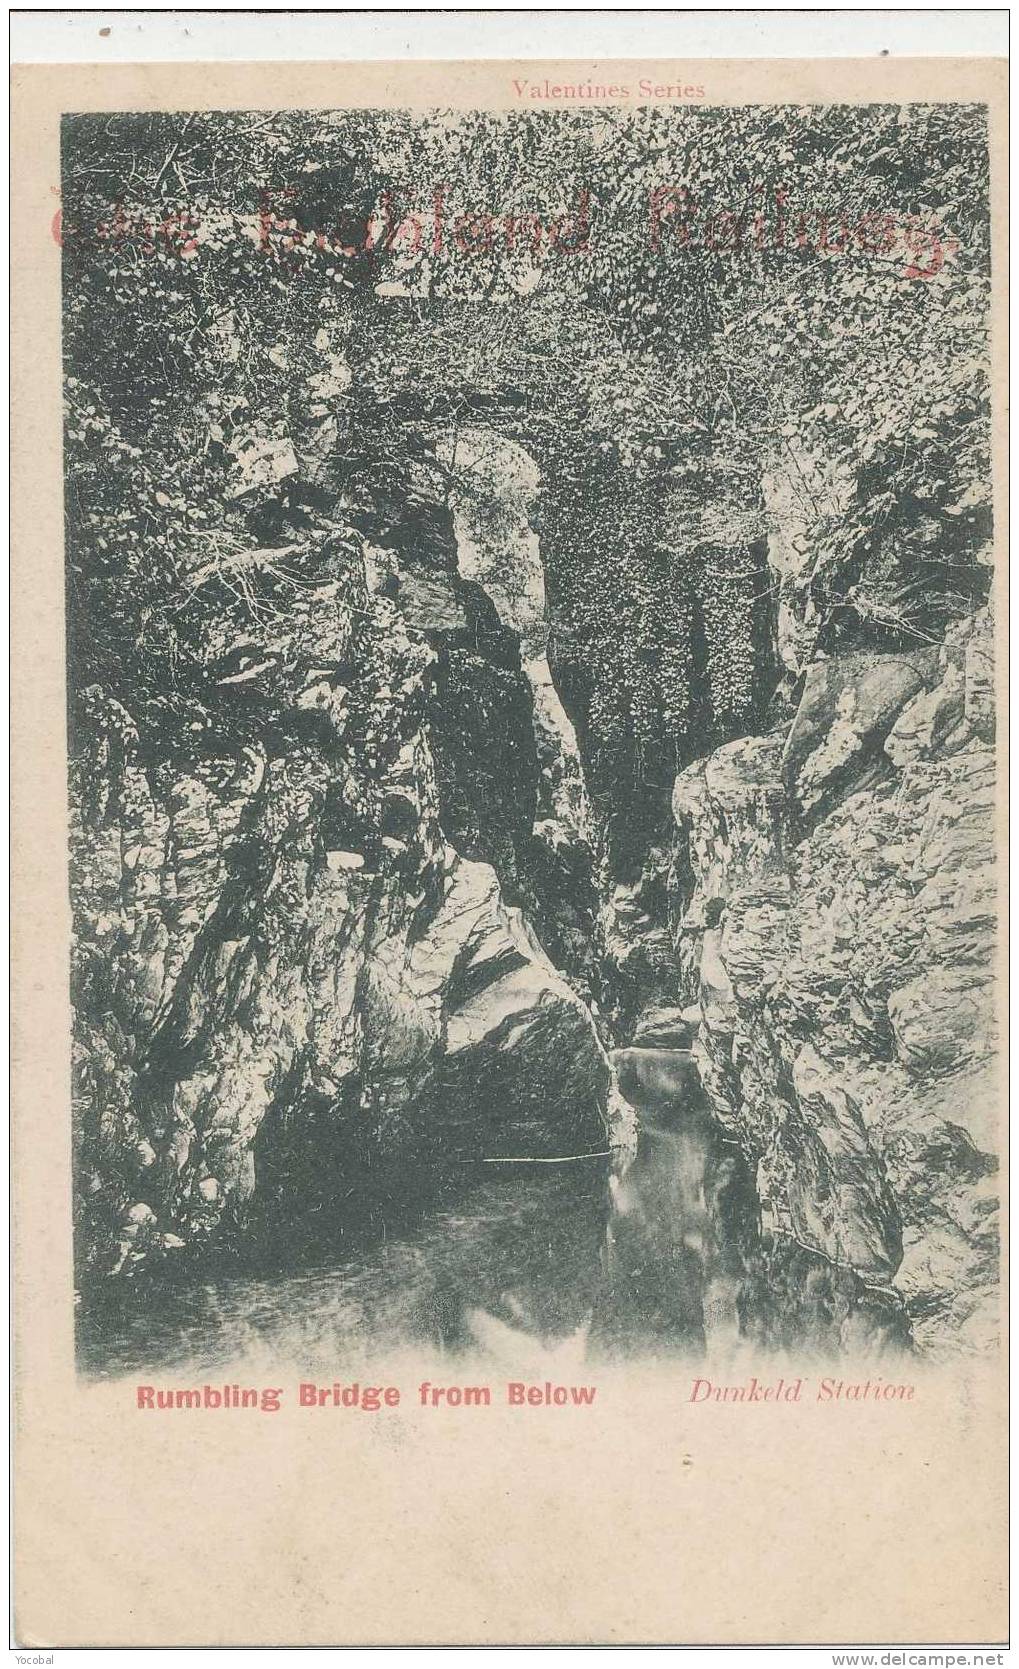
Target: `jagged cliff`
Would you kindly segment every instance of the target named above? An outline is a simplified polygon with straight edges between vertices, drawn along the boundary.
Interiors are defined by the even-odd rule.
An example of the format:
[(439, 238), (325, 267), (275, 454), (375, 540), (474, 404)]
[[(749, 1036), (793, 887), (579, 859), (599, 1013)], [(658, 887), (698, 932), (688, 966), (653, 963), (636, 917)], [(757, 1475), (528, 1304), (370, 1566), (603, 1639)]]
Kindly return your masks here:
[(835, 655), (808, 667), (792, 718), (762, 737), (733, 742), (679, 775), (673, 801), (677, 835), (672, 874), (673, 930), (702, 1079), (716, 1113), (754, 1162), (763, 1226), (856, 1275), (869, 1290), (902, 1302), (915, 1345), (931, 1351), (987, 1348), (998, 1333), (994, 956), (996, 909), (991, 618), (986, 609), (953, 628), (942, 648)]
[[(178, 747), (141, 736), (122, 704), (88, 689), (76, 722), (74, 851), (78, 1237), (84, 1274), (130, 1273), (159, 1256), (230, 1243), (269, 1220), (287, 1227), (324, 1205), (355, 1222), (380, 1185), (412, 1195), (421, 1166), (500, 1155), (542, 1155), (606, 1149), (618, 1111), (610, 1067), (582, 989), (593, 901), (583, 782), (572, 733), (552, 689), (539, 635), (544, 612), (537, 547), (524, 549), (533, 594), (527, 619), (499, 589), (470, 541), (470, 504), (455, 510), (423, 488), (369, 536), (337, 537), (326, 517), (306, 517), (301, 537), (255, 551), (244, 568), (192, 578), (192, 586), (247, 585), (258, 626), (239, 642), (232, 615), (209, 596), (201, 646), (209, 736), (184, 764)], [(502, 454), (498, 463), (510, 485), (520, 460)]]

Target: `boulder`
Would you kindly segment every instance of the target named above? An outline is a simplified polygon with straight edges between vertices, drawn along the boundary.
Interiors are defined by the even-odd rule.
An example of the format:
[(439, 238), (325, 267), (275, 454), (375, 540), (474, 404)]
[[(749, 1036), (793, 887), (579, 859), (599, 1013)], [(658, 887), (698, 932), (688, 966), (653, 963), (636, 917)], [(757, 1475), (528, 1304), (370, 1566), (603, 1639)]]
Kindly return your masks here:
[(504, 906), (494, 872), (487, 866), (453, 858), (450, 889), (431, 930), (411, 952), (410, 974), (433, 985), (440, 968), (440, 1054), (434, 1066), (435, 1088), (423, 1092), (441, 1149), (476, 1156), (544, 1156), (593, 1150), (605, 1146), (611, 1071), (586, 1005), (553, 966), (518, 911)]
[(799, 703), (782, 758), (783, 776), (801, 812), (816, 814), (849, 786), (878, 752), (898, 716), (917, 693), (935, 682), (939, 674), (937, 647), (898, 654), (855, 654), (819, 661), (808, 669)]
[(932, 690), (923, 690), (908, 703), (893, 724), (884, 742), (884, 751), (895, 766), (901, 769), (912, 762), (933, 757), (943, 749), (947, 738), (955, 731), (964, 716), (965, 699), (964, 676), (961, 667), (951, 665), (942, 681)]

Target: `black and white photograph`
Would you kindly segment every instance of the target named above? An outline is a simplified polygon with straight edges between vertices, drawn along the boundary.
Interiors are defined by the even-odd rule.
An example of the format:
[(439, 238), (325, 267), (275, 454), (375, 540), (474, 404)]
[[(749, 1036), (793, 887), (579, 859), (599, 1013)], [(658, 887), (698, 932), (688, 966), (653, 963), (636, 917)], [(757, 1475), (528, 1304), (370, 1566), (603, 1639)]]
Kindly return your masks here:
[(998, 1316), (995, 794), (987, 109), (977, 104), (705, 104), (701, 82), (602, 84), (516, 78), (511, 109), (127, 110), (64, 116), (56, 238), (61, 242), (73, 1036), (74, 1237), (78, 1372), (166, 1383), (283, 1365), (352, 1380), (401, 1352), (577, 1380), (610, 1362), (676, 1361), (715, 1397), (762, 1374), (855, 1372), (835, 1395), (897, 1395), (915, 1360), (975, 1359), (996, 1349)]

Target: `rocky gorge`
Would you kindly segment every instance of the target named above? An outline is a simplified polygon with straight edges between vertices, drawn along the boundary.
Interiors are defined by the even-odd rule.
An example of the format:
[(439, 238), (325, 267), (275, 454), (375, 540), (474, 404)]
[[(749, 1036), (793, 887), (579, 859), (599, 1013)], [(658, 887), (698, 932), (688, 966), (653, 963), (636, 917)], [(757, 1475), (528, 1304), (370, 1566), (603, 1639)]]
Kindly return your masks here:
[[(657, 1072), (667, 1095), (691, 1075), (754, 1179), (769, 1306), (792, 1315), (818, 1281), (845, 1349), (897, 1339), (927, 1353), (990, 1349), (997, 1327), (993, 620), (987, 606), (962, 617), (939, 643), (891, 648), (877, 644), (801, 659), (803, 598), (773, 542), (767, 552), (786, 616), (768, 725), (696, 757), (676, 774), (665, 819), (636, 879), (611, 873), (588, 788), (589, 761), (553, 678), (541, 541), (531, 525), (540, 472), (519, 443), (480, 431), (460, 443), (463, 489), (451, 498), (424, 468), (375, 525), (341, 535), (321, 507), (294, 517), (301, 530), (190, 581), (203, 600), (201, 656), (210, 739), (187, 768), (140, 736), (127, 709), (95, 687), (84, 692), (74, 796), (76, 1162), (80, 1275), (86, 1291), (223, 1255), (311, 1223), (323, 1209), (346, 1224), (382, 1223), (393, 1200), (427, 1192), (434, 1165), (598, 1154), (633, 1150), (637, 1103)], [(242, 639), (214, 593), (236, 581), (250, 589), (260, 630)]]
[[(591, 1349), (969, 1353), (993, 1349), (997, 1318), (997, 810), (990, 355), (990, 209), (986, 110), (976, 105), (643, 106), (612, 111), (343, 109), (69, 114), (62, 125), (62, 269), (75, 1276), (98, 1367), (132, 1332), (140, 1363), (160, 1330), (172, 1359), (200, 1308), (208, 1352), (255, 1337), (271, 1309), (299, 1355), (317, 1331), (323, 1373), (399, 1311), (408, 1341), (452, 1348), (484, 1336), (517, 1374), (529, 1339)], [(820, 252), (799, 238), (699, 246), (671, 233), (649, 250), (640, 215), (669, 180), (703, 201), (792, 203), (951, 228), (951, 250), (932, 272), (854, 243)], [(414, 236), (421, 181), (443, 181), (450, 228), (470, 205), (497, 201), (548, 228), (590, 191), (590, 247), (481, 237), (472, 253)]]

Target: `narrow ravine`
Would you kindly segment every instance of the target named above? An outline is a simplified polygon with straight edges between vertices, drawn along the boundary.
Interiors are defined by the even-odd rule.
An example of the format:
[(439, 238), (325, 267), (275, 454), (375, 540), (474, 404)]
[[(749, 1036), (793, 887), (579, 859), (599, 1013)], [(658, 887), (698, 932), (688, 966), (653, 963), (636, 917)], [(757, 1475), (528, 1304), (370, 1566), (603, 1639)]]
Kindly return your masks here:
[[(993, 1164), (984, 1129), (992, 1030), (984, 1015), (992, 908), (987, 611), (961, 622), (938, 649), (860, 650), (798, 667), (789, 617), (810, 598), (774, 557), (784, 594), (785, 690), (762, 733), (724, 742), (630, 800), (624, 775), (613, 791), (591, 709), (570, 718), (547, 575), (557, 554), (533, 529), (542, 476), (520, 441), (475, 428), (457, 436), (457, 490), (420, 472), (412, 496), (342, 545), (330, 517), (303, 513), (302, 581), (285, 610), (267, 602), (242, 646), (226, 615), (208, 630), (211, 754), (183, 773), (171, 756), (152, 765), (124, 714), (95, 698), (100, 751), (83, 770), (104, 797), (79, 906), (88, 977), (117, 994), (82, 1056), (104, 1112), (81, 1128), (79, 1257), (85, 1316), (122, 1310), (125, 1336), (220, 1329), (239, 1348), (253, 1311), (285, 1331), (290, 1307), (314, 1337), (352, 1292), (381, 1340), (431, 1336), (445, 1346), (531, 1332), (639, 1354), (824, 1340), (834, 1352), (913, 1341), (938, 1351), (981, 1340), (994, 1303)], [(260, 1268), (269, 1246), (275, 1275), (229, 1273)], [(285, 570), (264, 552), (274, 586)]]

